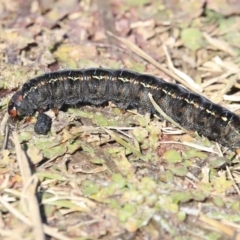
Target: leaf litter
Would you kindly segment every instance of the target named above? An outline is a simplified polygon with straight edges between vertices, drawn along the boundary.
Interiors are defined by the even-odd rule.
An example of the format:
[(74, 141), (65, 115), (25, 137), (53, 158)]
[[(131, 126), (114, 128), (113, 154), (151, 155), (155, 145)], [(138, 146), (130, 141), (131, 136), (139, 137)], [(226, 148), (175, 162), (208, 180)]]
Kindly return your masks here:
[[(239, 198), (239, 159), (235, 153), (225, 148), (221, 148), (204, 138), (184, 131), (176, 131), (175, 123), (160, 122), (158, 118), (139, 114), (133, 110), (123, 112), (110, 103), (104, 106), (70, 106), (54, 118), (51, 132), (46, 136), (40, 136), (34, 133), (35, 115), (29, 123), (23, 119), (17, 123), (11, 123), (7, 148), (1, 150), (0, 175), (1, 190), (0, 201), (0, 233), (1, 239), (31, 238), (42, 239), (47, 235), (52, 239), (234, 239), (240, 239)], [(4, 117), (8, 101), (13, 93), (27, 80), (41, 73), (60, 69), (93, 67), (126, 68), (141, 72), (146, 72), (183, 85), (195, 92), (200, 92), (213, 101), (235, 111), (239, 110), (238, 96), (239, 60), (239, 6), (238, 2), (216, 1), (174, 2), (122, 0), (100, 1), (29, 1), (24, 2), (18, 1), (0, 2), (0, 89), (1, 97), (0, 108), (1, 132), (6, 133)], [(3, 146), (5, 137), (1, 135), (0, 140)], [(12, 129), (15, 124), (17, 132)]]

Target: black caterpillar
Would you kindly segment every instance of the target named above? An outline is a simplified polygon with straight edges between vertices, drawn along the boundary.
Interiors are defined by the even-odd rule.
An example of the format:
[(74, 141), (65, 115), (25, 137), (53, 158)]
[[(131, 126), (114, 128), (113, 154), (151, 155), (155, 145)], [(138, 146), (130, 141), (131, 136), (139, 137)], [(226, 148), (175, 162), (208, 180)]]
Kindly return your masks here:
[[(169, 83), (159, 78), (126, 70), (110, 70), (96, 68), (98, 69), (67, 70), (48, 73), (34, 78), (23, 84), (22, 89), (14, 94), (11, 99), (8, 106), (8, 111), (11, 117), (15, 117), (18, 115), (24, 115), (31, 116), (37, 109), (41, 114), (49, 108), (52, 109), (57, 113), (64, 103), (72, 105), (81, 102), (99, 105), (107, 101), (111, 101), (118, 107), (122, 109), (135, 108), (142, 114), (148, 112), (152, 114), (159, 114), (154, 108), (149, 98), (148, 93), (152, 94), (153, 98), (163, 111), (175, 121), (187, 129), (195, 131), (207, 137), (233, 149), (240, 147), (240, 117), (219, 105), (213, 103), (202, 96), (190, 92), (184, 88), (176, 84)], [(45, 121), (38, 121), (35, 127), (38, 133), (45, 134), (50, 128), (49, 119), (44, 115), (40, 117)]]

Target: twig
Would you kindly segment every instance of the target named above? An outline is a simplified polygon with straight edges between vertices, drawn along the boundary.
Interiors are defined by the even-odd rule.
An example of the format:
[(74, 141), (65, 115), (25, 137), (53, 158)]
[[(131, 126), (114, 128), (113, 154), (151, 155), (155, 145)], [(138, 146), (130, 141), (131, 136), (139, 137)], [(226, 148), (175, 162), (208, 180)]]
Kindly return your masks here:
[(136, 146), (133, 146), (128, 142), (124, 140), (115, 133), (112, 131), (105, 128), (101, 128), (104, 130), (117, 142), (121, 145), (128, 149), (134, 154), (137, 156), (140, 156), (141, 154), (140, 149), (135, 147)]
[(4, 200), (4, 199), (1, 195), (0, 197), (0, 202), (2, 205), (4, 207), (17, 218), (26, 224), (30, 226), (31, 226), (31, 223), (29, 219), (13, 207), (12, 206), (11, 204)]
[(200, 214), (199, 219), (199, 220), (203, 222), (209, 227), (209, 226), (220, 232), (225, 234), (233, 239), (239, 239), (239, 234), (235, 232), (235, 230), (233, 228), (226, 225), (222, 223), (221, 222), (214, 219), (208, 217), (203, 214)]
[(235, 94), (231, 95), (223, 95), (223, 99), (227, 101), (229, 101), (240, 102), (240, 96), (239, 96)]
[(237, 73), (236, 71), (230, 70), (232, 71), (228, 71), (227, 73), (222, 74), (222, 75), (208, 80), (201, 84), (202, 88), (205, 88), (215, 83), (223, 80), (232, 75)]
[[(4, 198), (0, 196), (0, 203), (11, 213), (17, 218), (26, 224), (31, 227), (32, 226), (32, 222), (25, 216), (17, 210), (10, 204), (3, 199)], [(72, 240), (69, 238), (64, 236), (60, 233), (58, 233), (56, 229), (53, 228), (48, 226), (45, 224), (43, 224), (43, 229), (46, 234), (60, 240)], [(37, 238), (36, 238), (34, 239), (39, 239)]]
[(194, 82), (194, 80), (185, 73), (181, 71), (174, 67), (174, 66), (171, 59), (166, 46), (164, 44), (163, 49), (164, 50), (167, 60), (169, 69), (170, 69), (178, 76), (186, 82), (195, 89), (196, 89), (200, 92), (204, 91), (203, 90), (202, 86), (199, 85)]
[(163, 141), (159, 142), (162, 143), (171, 144), (171, 143), (184, 145), (187, 146), (201, 150), (207, 152), (214, 153), (218, 155), (219, 155), (219, 152), (214, 151), (211, 147), (209, 147), (201, 146), (201, 145), (188, 142), (184, 142), (170, 141)]
[(5, 130), (7, 123), (7, 122), (9, 118), (9, 114), (7, 113), (6, 112), (1, 122), (0, 128), (1, 130), (1, 135), (4, 135), (5, 134)]
[(163, 111), (160, 107), (154, 100), (151, 93), (148, 93), (149, 98), (154, 107), (159, 113), (162, 116), (168, 121), (172, 123), (175, 126), (179, 128), (184, 132), (188, 134), (190, 132), (184, 128), (179, 124), (176, 122)]
[(233, 75), (235, 76), (231, 76), (227, 83), (221, 91), (220, 91), (222, 95), (225, 94), (232, 89), (232, 88), (237, 81), (238, 77), (237, 75)]
[(131, 42), (126, 39), (119, 37), (115, 35), (111, 32), (107, 31), (107, 34), (113, 37), (119, 41), (120, 42), (124, 44), (136, 54), (140, 56), (144, 59), (148, 61), (165, 73), (174, 79), (175, 79), (189, 89), (196, 93), (201, 94), (201, 92), (197, 89), (187, 83), (182, 79), (178, 76), (173, 73), (164, 67), (155, 60), (141, 49), (138, 46)]
[(8, 127), (7, 122), (9, 118), (9, 114), (7, 113), (6, 113), (3, 118), (1, 124), (1, 135), (4, 135), (4, 141), (2, 146), (2, 150), (6, 149), (7, 147), (7, 145), (9, 137), (9, 125)]
[(4, 141), (2, 146), (2, 150), (7, 149), (7, 146), (9, 138), (9, 126), (7, 125), (5, 129)]
[(239, 188), (234, 179), (228, 166), (226, 166), (226, 169), (230, 178), (233, 182), (234, 187), (237, 192), (239, 196), (240, 199), (240, 192)]
[(23, 196), (26, 201), (27, 199), (28, 217), (30, 214), (31, 222), (32, 226), (33, 224), (33, 229), (35, 237), (35, 239), (41, 240), (45, 240), (45, 235), (43, 230), (43, 226), (40, 212), (38, 202), (36, 195), (36, 189), (38, 182), (38, 178), (36, 174), (32, 176), (30, 166), (27, 158), (25, 154), (21, 148), (20, 142), (19, 142), (17, 133), (15, 130), (13, 133), (13, 141), (15, 145), (17, 157), (17, 159), (23, 181), (24, 189), (26, 189), (26, 191), (22, 191), (23, 194), (25, 192), (25, 197)]

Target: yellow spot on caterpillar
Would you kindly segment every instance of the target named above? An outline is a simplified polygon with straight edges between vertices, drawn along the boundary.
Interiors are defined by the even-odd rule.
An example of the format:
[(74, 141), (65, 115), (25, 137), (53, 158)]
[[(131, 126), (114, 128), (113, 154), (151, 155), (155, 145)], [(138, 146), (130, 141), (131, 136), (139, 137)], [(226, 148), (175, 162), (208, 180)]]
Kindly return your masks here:
[(62, 78), (54, 78), (50, 79), (49, 83), (60, 81), (62, 81)]
[(93, 80), (94, 79), (101, 80), (105, 80), (105, 76), (101, 76), (100, 74), (100, 76), (96, 75), (92, 75)]
[(206, 112), (214, 116), (215, 116), (215, 112), (209, 111), (211, 110), (206, 109)]
[(126, 78), (118, 77), (118, 80), (120, 80), (124, 82), (130, 82), (130, 80)]
[(140, 82), (140, 84), (147, 88), (152, 88), (152, 85), (151, 85), (144, 83)]
[(228, 122), (228, 118), (226, 117), (221, 117), (222, 120), (226, 122), (227, 120)]
[(161, 90), (166, 94), (167, 94), (167, 91), (164, 89)]
[(82, 76), (80, 77), (74, 77), (68, 76), (68, 79), (75, 81), (80, 80), (82, 81), (83, 80)]

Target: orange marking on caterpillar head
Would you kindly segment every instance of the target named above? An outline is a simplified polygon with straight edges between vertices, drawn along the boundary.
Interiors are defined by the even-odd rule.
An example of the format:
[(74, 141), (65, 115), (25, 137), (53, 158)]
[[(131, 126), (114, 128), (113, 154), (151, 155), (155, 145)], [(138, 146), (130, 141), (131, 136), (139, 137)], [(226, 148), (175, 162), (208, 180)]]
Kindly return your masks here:
[(17, 115), (17, 110), (14, 105), (14, 103), (10, 103), (8, 106), (8, 114), (13, 118), (17, 117), (18, 113)]
[(19, 115), (17, 109), (17, 105), (18, 107), (21, 103), (23, 99), (22, 93), (19, 91), (14, 94), (9, 102), (8, 107), (8, 111), (9, 115), (13, 118), (17, 117)]

